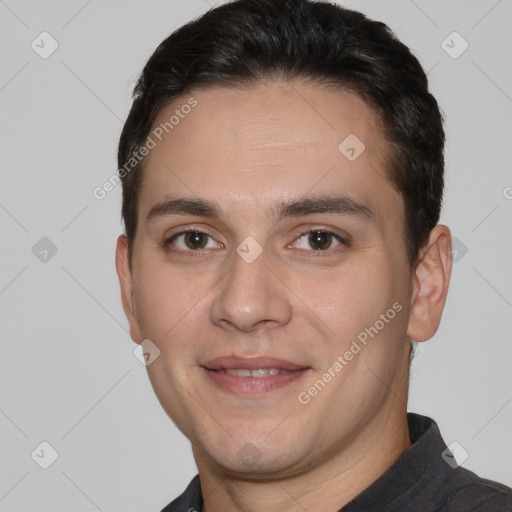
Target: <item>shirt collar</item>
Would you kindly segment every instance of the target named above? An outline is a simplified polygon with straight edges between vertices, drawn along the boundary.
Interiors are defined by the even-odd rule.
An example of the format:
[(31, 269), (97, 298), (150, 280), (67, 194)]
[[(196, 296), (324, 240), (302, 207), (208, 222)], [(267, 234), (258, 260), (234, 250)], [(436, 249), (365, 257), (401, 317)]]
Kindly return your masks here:
[(385, 507), (400, 501), (407, 503), (433, 484), (433, 476), (437, 480), (448, 478), (451, 468), (442, 458), (442, 454), (446, 447), (436, 422), (430, 418), (409, 412), (407, 416), (411, 445), (395, 462), (385, 473), (359, 495), (342, 508), (339, 512), (363, 512), (383, 511)]

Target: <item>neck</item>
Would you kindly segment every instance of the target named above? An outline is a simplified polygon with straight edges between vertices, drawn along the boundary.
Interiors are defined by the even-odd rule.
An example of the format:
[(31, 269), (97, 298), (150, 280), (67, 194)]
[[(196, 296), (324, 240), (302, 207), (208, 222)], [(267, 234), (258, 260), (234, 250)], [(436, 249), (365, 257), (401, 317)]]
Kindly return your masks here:
[(376, 481), (397, 459), (410, 445), (410, 440), (405, 407), (401, 407), (399, 411), (395, 410), (393, 414), (375, 416), (356, 437), (353, 441), (326, 460), (314, 461), (300, 471), (291, 476), (267, 475), (266, 479), (248, 478), (244, 475), (230, 473), (214, 463), (208, 456), (195, 449), (194, 454), (199, 471), (204, 502), (202, 512), (217, 512), (228, 510), (243, 512), (291, 512), (309, 510), (337, 511)]

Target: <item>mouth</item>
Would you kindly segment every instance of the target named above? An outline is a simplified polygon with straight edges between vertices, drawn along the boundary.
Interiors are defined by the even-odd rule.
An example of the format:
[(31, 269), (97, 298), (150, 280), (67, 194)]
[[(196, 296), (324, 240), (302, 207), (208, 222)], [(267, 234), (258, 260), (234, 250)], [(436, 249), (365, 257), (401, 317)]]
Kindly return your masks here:
[(249, 396), (264, 394), (284, 387), (301, 378), (312, 369), (307, 366), (284, 360), (266, 357), (250, 358), (228, 357), (230, 358), (217, 358), (200, 366), (207, 376), (219, 389), (232, 394)]

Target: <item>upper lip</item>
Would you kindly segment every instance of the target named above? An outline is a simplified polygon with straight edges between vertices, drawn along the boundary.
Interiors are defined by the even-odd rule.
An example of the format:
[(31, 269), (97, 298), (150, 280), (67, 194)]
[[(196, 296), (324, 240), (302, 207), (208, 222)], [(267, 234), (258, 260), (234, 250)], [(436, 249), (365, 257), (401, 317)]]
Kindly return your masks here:
[(201, 365), (205, 368), (212, 370), (231, 369), (254, 369), (273, 368), (286, 370), (290, 371), (306, 369), (310, 367), (289, 361), (270, 357), (260, 357), (246, 358), (236, 357), (221, 357), (213, 359)]

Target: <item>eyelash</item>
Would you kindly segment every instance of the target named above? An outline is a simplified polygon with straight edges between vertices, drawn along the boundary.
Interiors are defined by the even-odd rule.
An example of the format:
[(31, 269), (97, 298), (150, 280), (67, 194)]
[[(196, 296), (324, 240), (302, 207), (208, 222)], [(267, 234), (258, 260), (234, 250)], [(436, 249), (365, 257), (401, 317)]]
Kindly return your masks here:
[[(193, 256), (200, 256), (204, 255), (204, 250), (200, 249), (193, 250), (171, 249), (170, 246), (180, 236), (194, 233), (207, 236), (213, 239), (213, 237), (208, 233), (200, 230), (190, 229), (191, 230), (182, 231), (174, 234), (164, 240), (162, 245), (165, 249), (173, 251), (177, 253), (185, 254)], [(342, 238), (341, 236), (332, 231), (318, 228), (320, 229), (314, 229), (308, 230), (300, 234), (294, 241), (294, 243), (306, 235), (321, 234), (329, 235), (339, 242), (341, 246), (349, 247), (350, 245), (347, 239)], [(328, 247), (330, 248), (324, 250), (312, 249), (310, 250), (300, 249), (306, 252), (311, 252), (315, 254), (315, 256), (328, 256), (339, 246), (335, 246), (334, 248)]]

